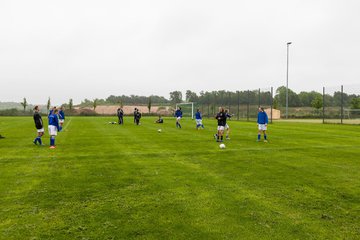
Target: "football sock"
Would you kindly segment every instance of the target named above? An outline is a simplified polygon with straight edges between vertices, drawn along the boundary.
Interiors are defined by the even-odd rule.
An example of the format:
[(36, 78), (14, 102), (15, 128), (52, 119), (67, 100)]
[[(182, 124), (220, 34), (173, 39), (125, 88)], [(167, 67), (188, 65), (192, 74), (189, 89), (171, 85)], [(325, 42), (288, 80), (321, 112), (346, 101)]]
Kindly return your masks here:
[(264, 140), (267, 140), (267, 136), (268, 135), (264, 134)]
[(33, 142), (36, 144), (37, 144), (38, 138), (39, 137), (36, 137)]
[(223, 136), (221, 136), (221, 141), (223, 141)]
[(42, 140), (40, 135), (38, 138), (38, 141), (41, 146), (42, 144)]
[(179, 128), (181, 128), (180, 122), (178, 125), (179, 125)]
[(55, 146), (55, 137), (53, 136), (51, 136), (50, 141), (50, 146)]
[(258, 134), (258, 140), (260, 140), (261, 136), (262, 135)]

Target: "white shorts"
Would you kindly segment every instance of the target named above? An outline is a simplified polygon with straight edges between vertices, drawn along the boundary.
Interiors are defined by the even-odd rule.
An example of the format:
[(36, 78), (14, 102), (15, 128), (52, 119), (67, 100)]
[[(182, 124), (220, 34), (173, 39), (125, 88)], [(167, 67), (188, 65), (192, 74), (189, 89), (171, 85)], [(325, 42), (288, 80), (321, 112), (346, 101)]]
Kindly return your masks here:
[(59, 123), (63, 124), (64, 123), (64, 119), (59, 119)]
[(202, 119), (197, 119), (195, 120), (197, 125), (202, 125)]
[(37, 129), (38, 134), (39, 133), (44, 132), (44, 128), (40, 128), (42, 129)]
[(225, 127), (225, 129), (229, 129), (230, 128), (228, 124), (226, 124)]
[(224, 131), (225, 127), (224, 129), (224, 126), (218, 126), (217, 129), (219, 131)]
[(267, 125), (265, 124), (258, 124), (258, 129), (261, 131), (263, 131), (267, 130)]
[(58, 127), (51, 125), (48, 126), (49, 135), (52, 136), (57, 136), (57, 128)]
[(178, 122), (181, 118), (182, 117), (177, 117), (176, 119)]

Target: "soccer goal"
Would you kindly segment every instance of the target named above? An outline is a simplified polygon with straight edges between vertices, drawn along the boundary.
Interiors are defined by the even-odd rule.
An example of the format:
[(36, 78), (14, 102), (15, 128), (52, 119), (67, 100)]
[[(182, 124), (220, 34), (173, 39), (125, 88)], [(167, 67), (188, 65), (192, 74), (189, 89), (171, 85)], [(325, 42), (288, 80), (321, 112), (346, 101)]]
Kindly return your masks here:
[(192, 102), (183, 102), (185, 103), (180, 103), (176, 104), (176, 110), (179, 107), (181, 107), (183, 114), (184, 117), (191, 117), (192, 120), (194, 117), (194, 103)]
[(359, 119), (360, 117), (360, 109), (344, 109), (344, 118), (347, 119)]

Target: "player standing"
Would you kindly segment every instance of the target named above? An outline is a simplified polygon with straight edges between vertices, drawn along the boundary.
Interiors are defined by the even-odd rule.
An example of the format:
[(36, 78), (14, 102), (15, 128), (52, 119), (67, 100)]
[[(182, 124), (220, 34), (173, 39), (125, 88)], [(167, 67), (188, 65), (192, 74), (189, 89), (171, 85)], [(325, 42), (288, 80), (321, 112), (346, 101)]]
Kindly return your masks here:
[(50, 137), (50, 148), (55, 148), (55, 136), (57, 136), (57, 134), (59, 127), (58, 112), (58, 111), (56, 108), (48, 117), (48, 122), (49, 124), (48, 129)]
[(217, 142), (223, 142), (223, 136), (226, 123), (226, 115), (223, 107), (221, 107), (219, 112), (216, 116), (217, 122), (218, 120), (217, 135), (216, 133)]
[(61, 105), (58, 115), (59, 119), (59, 125), (60, 123), (59, 130), (60, 131), (62, 131), (63, 125), (65, 120), (65, 116), (64, 109)]
[(123, 125), (123, 117), (124, 113), (122, 109), (123, 108), (118, 108), (117, 111), (118, 120), (118, 124)]
[(202, 115), (199, 109), (198, 108), (196, 113), (195, 114), (196, 128), (198, 131), (199, 127), (203, 127), (201, 128), (204, 129), (204, 125), (202, 123)]
[(182, 117), (182, 114), (181, 107), (178, 107), (174, 114), (176, 118), (176, 126), (177, 128), (181, 128), (180, 121)]
[(142, 116), (140, 111), (139, 110), (138, 108), (135, 114), (135, 121), (136, 125), (140, 125), (140, 121), (141, 117)]
[(34, 140), (33, 142), (36, 146), (39, 141), (40, 146), (41, 145), (45, 145), (42, 142), (41, 138), (44, 134), (44, 131), (42, 118), (39, 112), (40, 112), (40, 110), (38, 106), (35, 106), (34, 109), (34, 113), (33, 117), (36, 129), (37, 129), (37, 136)]
[(258, 127), (258, 136), (257, 141), (259, 142), (261, 138), (261, 133), (263, 133), (264, 137), (264, 142), (267, 142), (267, 137), (266, 133), (268, 121), (268, 117), (263, 107), (259, 107), (258, 117), (257, 121)]

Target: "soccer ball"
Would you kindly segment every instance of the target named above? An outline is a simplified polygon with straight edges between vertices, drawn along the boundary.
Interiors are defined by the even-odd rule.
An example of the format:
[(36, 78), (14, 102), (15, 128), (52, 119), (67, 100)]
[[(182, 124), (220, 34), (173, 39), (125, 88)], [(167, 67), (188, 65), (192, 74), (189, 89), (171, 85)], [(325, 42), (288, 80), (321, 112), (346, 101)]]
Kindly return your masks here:
[(223, 144), (221, 144), (218, 146), (222, 149), (225, 149), (226, 145), (225, 147), (225, 144), (221, 143)]
[(161, 133), (162, 130), (160, 129), (158, 129), (158, 133)]

